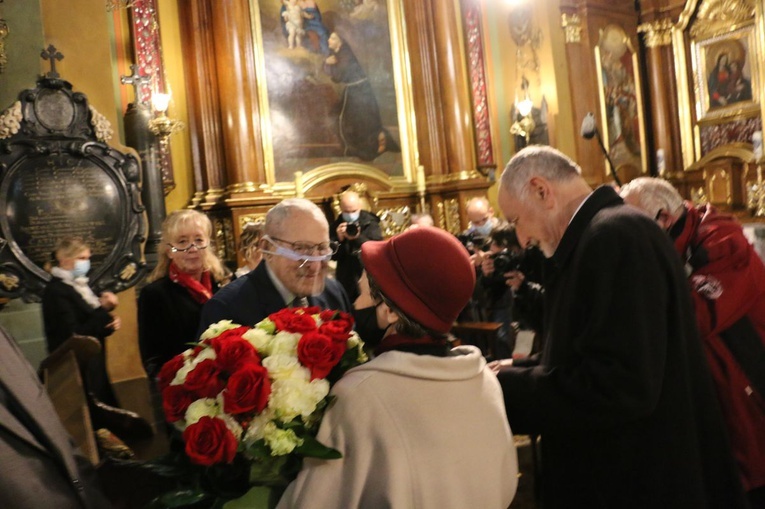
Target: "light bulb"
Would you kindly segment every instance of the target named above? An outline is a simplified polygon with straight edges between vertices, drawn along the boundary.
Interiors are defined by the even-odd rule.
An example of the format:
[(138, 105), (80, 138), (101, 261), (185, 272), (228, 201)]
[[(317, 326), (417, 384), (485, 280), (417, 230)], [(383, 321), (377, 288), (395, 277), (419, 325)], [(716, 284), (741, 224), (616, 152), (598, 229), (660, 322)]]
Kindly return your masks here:
[(520, 115), (524, 117), (528, 116), (531, 112), (533, 107), (532, 101), (528, 98), (524, 99), (524, 100), (517, 102), (516, 106)]
[(170, 95), (163, 93), (154, 93), (152, 96), (152, 103), (154, 108), (157, 112), (164, 113), (166, 112), (169, 106), (170, 99)]

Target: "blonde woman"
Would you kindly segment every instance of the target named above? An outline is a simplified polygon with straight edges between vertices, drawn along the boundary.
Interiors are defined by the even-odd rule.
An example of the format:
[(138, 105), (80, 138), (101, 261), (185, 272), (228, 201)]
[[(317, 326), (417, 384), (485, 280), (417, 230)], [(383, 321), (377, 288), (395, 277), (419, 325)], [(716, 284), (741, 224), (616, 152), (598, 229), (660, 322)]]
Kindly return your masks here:
[(263, 235), (264, 227), (264, 223), (247, 223), (242, 231), (239, 244), (239, 249), (244, 259), (245, 264), (236, 270), (235, 275), (237, 278), (242, 276), (255, 269), (262, 260), (263, 255), (258, 246)]
[(149, 276), (150, 283), (141, 290), (138, 305), (139, 340), (143, 362), (148, 374), (153, 377), (167, 360), (188, 348), (187, 344), (197, 340), (196, 331), (202, 306), (215, 292), (229, 280), (231, 274), (217, 257), (211, 244), (212, 224), (207, 216), (195, 210), (185, 209), (170, 213), (163, 223), (158, 265)]

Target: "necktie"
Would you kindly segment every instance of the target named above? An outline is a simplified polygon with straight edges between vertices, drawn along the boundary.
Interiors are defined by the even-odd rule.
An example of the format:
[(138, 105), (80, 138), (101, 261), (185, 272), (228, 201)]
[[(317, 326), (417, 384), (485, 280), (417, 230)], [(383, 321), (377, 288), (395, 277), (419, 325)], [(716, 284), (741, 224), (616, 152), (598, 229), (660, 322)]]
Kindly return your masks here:
[(306, 297), (295, 297), (292, 301), (290, 305), (291, 308), (303, 307), (307, 307), (309, 305), (308, 300)]

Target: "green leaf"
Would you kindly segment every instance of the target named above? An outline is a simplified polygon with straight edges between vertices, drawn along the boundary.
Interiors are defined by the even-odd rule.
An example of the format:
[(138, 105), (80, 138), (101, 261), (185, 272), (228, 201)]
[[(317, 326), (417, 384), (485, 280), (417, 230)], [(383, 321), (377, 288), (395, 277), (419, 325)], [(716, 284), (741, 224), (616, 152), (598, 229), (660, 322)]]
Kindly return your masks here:
[(342, 457), (341, 453), (335, 449), (325, 446), (313, 437), (307, 436), (304, 440), (303, 444), (297, 447), (294, 451), (307, 457), (313, 457), (321, 459), (338, 459)]
[(223, 509), (270, 509), (276, 506), (282, 491), (281, 489), (264, 486), (257, 486), (252, 488), (241, 498), (227, 502), (223, 505)]

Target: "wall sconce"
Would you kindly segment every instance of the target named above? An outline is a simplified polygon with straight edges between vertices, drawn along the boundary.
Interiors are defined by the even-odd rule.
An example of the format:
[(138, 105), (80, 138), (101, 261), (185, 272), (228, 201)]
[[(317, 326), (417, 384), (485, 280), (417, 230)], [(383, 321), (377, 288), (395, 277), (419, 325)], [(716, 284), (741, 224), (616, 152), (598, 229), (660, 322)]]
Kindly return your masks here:
[(516, 100), (514, 107), (514, 121), (510, 130), (511, 134), (525, 138), (526, 145), (528, 145), (532, 134), (536, 126), (535, 122), (532, 115), (533, 107), (533, 102), (531, 101), (528, 89), (529, 85), (528, 81), (524, 76), (522, 79), (521, 90), (522, 88), (524, 98), (520, 101)]
[(149, 129), (158, 137), (163, 148), (167, 145), (169, 136), (175, 132), (181, 130), (185, 127), (182, 121), (169, 118), (166, 114), (169, 106), (170, 98), (170, 94), (158, 93), (152, 94), (152, 106), (156, 113), (156, 117), (149, 121)]

